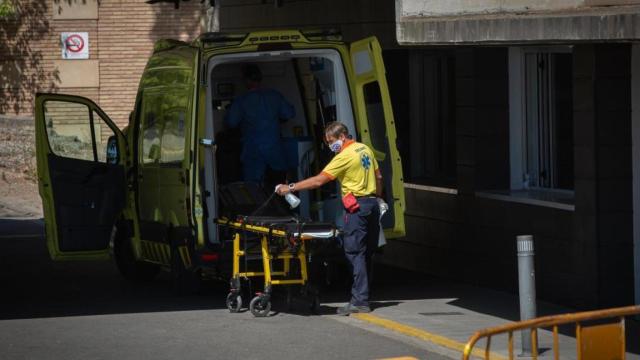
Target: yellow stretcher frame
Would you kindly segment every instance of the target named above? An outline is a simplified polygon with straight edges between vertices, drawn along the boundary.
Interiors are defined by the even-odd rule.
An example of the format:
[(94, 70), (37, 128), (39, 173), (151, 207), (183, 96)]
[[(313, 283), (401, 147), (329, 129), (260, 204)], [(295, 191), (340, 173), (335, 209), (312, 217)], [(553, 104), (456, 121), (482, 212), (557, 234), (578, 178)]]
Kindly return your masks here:
[[(241, 258), (246, 255), (244, 250), (240, 250), (240, 233), (235, 233), (233, 243), (233, 277), (242, 277), (246, 278), (253, 277), (264, 277), (264, 282), (265, 288), (271, 285), (288, 285), (297, 284), (304, 285), (308, 281), (306, 258), (306, 247), (303, 240), (297, 254), (287, 252), (279, 253), (274, 255), (269, 252), (269, 236), (262, 234), (260, 242), (261, 248), (261, 252), (263, 263), (263, 272), (240, 272), (240, 265)], [(288, 276), (290, 271), (290, 261), (296, 257), (300, 262), (301, 276), (299, 279), (274, 279), (275, 276)], [(283, 271), (273, 271), (272, 260), (283, 260)]]
[[(231, 312), (238, 312), (243, 304), (239, 292), (239, 282), (241, 278), (263, 277), (265, 292), (257, 294), (251, 301), (249, 308), (252, 314), (257, 317), (266, 316), (270, 310), (270, 301), (271, 287), (275, 285), (308, 285), (308, 279), (307, 254), (305, 241), (313, 238), (299, 233), (296, 238), (300, 240), (300, 244), (295, 254), (288, 250), (274, 254), (270, 253), (269, 242), (272, 237), (287, 239), (290, 234), (285, 231), (264, 226), (248, 224), (242, 222), (221, 219), (216, 221), (217, 224), (236, 230), (233, 239), (233, 269), (231, 283), (232, 288), (227, 298), (227, 306)], [(244, 231), (260, 235), (260, 254), (262, 258), (263, 272), (241, 271), (240, 266), (242, 258), (248, 255), (245, 249), (241, 249), (241, 235)], [(293, 279), (287, 278), (290, 276), (291, 262), (294, 258), (298, 260), (300, 265), (300, 277)], [(274, 271), (273, 260), (282, 260), (282, 270)], [(312, 307), (318, 305), (316, 298)]]

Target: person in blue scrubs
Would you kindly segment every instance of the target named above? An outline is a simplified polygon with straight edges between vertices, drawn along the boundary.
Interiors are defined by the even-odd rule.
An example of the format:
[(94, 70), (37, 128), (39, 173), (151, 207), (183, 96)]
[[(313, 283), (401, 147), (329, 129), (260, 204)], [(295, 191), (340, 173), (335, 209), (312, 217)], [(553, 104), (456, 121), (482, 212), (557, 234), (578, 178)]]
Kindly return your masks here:
[(240, 127), (242, 135), (242, 149), (241, 158), (244, 181), (273, 184), (283, 183), (286, 177), (287, 163), (280, 132), (280, 123), (292, 119), (295, 115), (295, 109), (284, 97), (281, 93), (275, 90), (261, 87), (262, 75), (259, 67), (253, 63), (243, 67), (243, 75), (248, 89), (247, 93), (237, 97), (231, 105), (225, 117), (226, 125), (233, 128)]

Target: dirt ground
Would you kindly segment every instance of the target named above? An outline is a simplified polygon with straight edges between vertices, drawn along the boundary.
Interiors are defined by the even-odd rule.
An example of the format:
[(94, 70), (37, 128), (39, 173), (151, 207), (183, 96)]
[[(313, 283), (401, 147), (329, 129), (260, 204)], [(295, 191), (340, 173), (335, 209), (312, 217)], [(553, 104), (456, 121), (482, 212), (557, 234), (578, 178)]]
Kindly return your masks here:
[(0, 115), (0, 218), (42, 218), (42, 207), (36, 180), (35, 142), (34, 133), (34, 120), (27, 118), (7, 118)]

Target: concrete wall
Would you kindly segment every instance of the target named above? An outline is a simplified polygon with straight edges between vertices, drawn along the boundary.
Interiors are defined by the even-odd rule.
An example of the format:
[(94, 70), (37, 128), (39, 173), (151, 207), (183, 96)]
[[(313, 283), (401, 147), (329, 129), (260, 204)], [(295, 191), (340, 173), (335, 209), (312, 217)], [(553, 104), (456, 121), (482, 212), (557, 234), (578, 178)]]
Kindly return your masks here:
[(543, 11), (574, 10), (591, 6), (621, 5), (634, 4), (640, 3), (638, 0), (511, 0), (507, 1), (503, 0), (396, 0), (398, 15), (402, 17), (417, 16), (428, 16), (432, 17), (443, 16), (457, 16), (475, 14), (508, 13), (520, 12)]
[(517, 262), (515, 237), (521, 234), (533, 234), (535, 238), (537, 289), (539, 299), (581, 308), (595, 307), (597, 302), (597, 293), (592, 285), (594, 277), (586, 275), (583, 267), (586, 261), (577, 250), (581, 245), (573, 243), (573, 212), (542, 207), (468, 196), (413, 189), (406, 189), (407, 206), (406, 217), (408, 234), (407, 238), (390, 242), (385, 249), (383, 262), (420, 271), (444, 279), (449, 279), (475, 285), (495, 288), (517, 293)]
[(445, 191), (424, 186), (409, 186), (406, 190), (407, 208), (406, 212), (407, 238), (389, 242), (382, 261), (444, 278), (517, 292), (517, 264), (515, 238), (521, 234), (534, 234), (535, 243), (538, 295), (540, 299), (584, 309), (629, 304), (633, 302), (633, 240), (631, 170), (630, 46), (622, 44), (599, 45), (576, 45), (574, 53), (573, 78), (575, 207), (567, 208), (520, 203), (507, 196), (501, 199), (486, 197), (485, 189), (509, 189), (508, 56), (507, 47), (454, 49), (456, 88), (456, 121), (457, 183), (454, 189)]
[(584, 0), (545, 0), (541, 1), (531, 0), (517, 0), (513, 1), (495, 0), (398, 0), (399, 12), (401, 16), (444, 16), (507, 12), (529, 11), (542, 10), (554, 10), (574, 8), (584, 5)]
[(456, 1), (442, 0), (421, 1), (417, 0), (396, 0), (397, 41), (403, 45), (414, 45), (502, 43), (550, 43), (584, 41), (606, 41), (610, 40), (625, 41), (640, 39), (640, 0), (547, 0), (543, 1), (527, 0), (510, 1), (498, 0), (460, 0)]
[(603, 306), (630, 304), (633, 300), (633, 234), (631, 116), (631, 46), (624, 44), (597, 44), (593, 45), (577, 45), (574, 49), (574, 114), (576, 217), (576, 241), (584, 245), (574, 250), (586, 255), (582, 267), (597, 286), (598, 303)]
[[(129, 112), (133, 109), (139, 79), (156, 40), (163, 38), (190, 40), (198, 36), (203, 9), (199, 2), (183, 2), (177, 10), (170, 4), (161, 3), (153, 5), (146, 4), (144, 0), (128, 1), (110, 0), (64, 1), (56, 2), (39, 0), (19, 2), (19, 16), (0, 21), (0, 114), (30, 116), (33, 110), (33, 99), (36, 92), (55, 92), (85, 96), (95, 100), (119, 126), (127, 125)], [(62, 60), (60, 44), (60, 32), (89, 32), (89, 60)]]

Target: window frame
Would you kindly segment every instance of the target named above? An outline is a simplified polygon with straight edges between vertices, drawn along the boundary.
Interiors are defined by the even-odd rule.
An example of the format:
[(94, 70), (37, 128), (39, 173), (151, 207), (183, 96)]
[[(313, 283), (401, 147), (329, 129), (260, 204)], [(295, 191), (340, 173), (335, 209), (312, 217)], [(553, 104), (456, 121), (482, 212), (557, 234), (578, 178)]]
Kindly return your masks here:
[(527, 163), (526, 157), (527, 155), (527, 139), (526, 128), (527, 114), (526, 63), (526, 56), (529, 54), (536, 54), (545, 53), (550, 55), (555, 54), (573, 54), (573, 46), (534, 46), (530, 47), (509, 47), (509, 132), (510, 154), (510, 190), (515, 191), (524, 191), (528, 190), (553, 192), (567, 194), (574, 194), (574, 190), (564, 189), (556, 187), (530, 186), (525, 186), (525, 178)]
[[(457, 145), (458, 141), (455, 96), (455, 55), (450, 51), (411, 50), (408, 57), (410, 72), (415, 75), (409, 79), (410, 92), (409, 127), (410, 131), (409, 138), (411, 163), (404, 174), (407, 182), (436, 188), (457, 189), (458, 185), (457, 154)], [(429, 93), (433, 93), (431, 101), (435, 104), (432, 108), (428, 108), (426, 103)], [(429, 138), (424, 137), (430, 130), (434, 130), (433, 141)], [(428, 109), (434, 111), (429, 114)]]
[[(97, 137), (95, 133), (95, 118), (94, 114), (97, 115), (101, 123), (108, 127), (111, 132), (115, 135), (117, 134), (115, 129), (104, 119), (96, 109), (82, 102), (74, 102), (51, 99), (43, 101), (43, 118), (46, 118), (47, 103), (54, 102), (59, 102), (80, 105), (85, 106), (88, 113), (88, 123), (91, 140), (91, 147), (93, 155), (93, 159), (86, 159), (66, 156), (55, 151), (52, 145), (48, 130), (46, 136), (46, 141), (50, 154), (57, 157), (86, 161), (109, 164), (106, 160), (104, 162), (99, 159), (97, 149), (97, 143), (96, 141)], [(116, 136), (116, 147), (120, 148), (119, 140)], [(102, 139), (102, 130), (100, 136)]]

